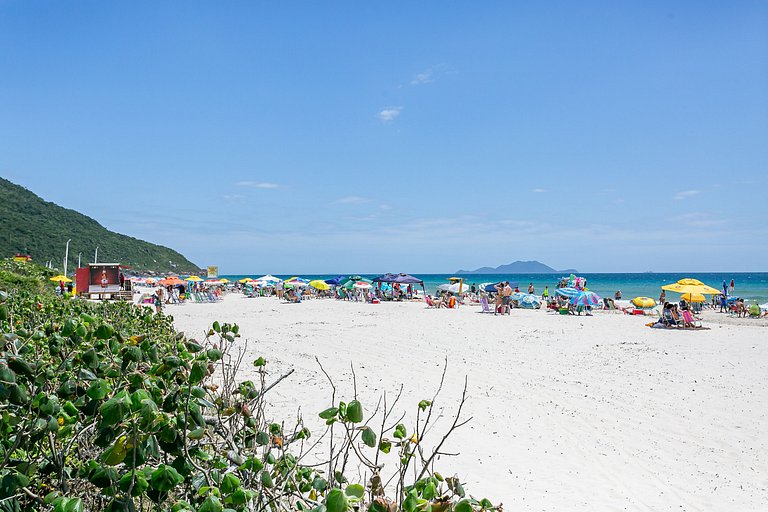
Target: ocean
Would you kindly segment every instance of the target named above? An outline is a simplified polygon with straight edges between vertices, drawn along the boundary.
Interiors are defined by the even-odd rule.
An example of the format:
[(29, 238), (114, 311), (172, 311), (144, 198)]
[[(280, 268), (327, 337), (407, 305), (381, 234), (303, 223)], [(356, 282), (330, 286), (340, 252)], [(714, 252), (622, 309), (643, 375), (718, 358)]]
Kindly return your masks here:
[[(735, 282), (734, 296), (743, 297), (746, 301), (761, 303), (768, 302), (768, 272), (758, 273), (696, 273), (690, 274), (668, 273), (585, 273), (578, 276), (586, 278), (588, 288), (603, 297), (613, 297), (616, 291), (620, 290), (624, 299), (630, 299), (637, 296), (645, 296), (658, 299), (662, 286), (673, 283), (683, 278), (695, 278), (717, 289), (722, 289), (723, 280), (729, 284), (732, 278)], [(551, 291), (555, 288), (560, 277), (566, 277), (558, 274), (483, 274), (481, 275), (461, 275), (468, 284), (478, 284), (488, 282), (508, 281), (518, 284), (521, 291), (527, 291), (529, 283), (533, 283), (536, 293), (540, 294), (546, 285)], [(446, 283), (453, 274), (411, 274), (423, 280), (428, 293), (434, 293), (438, 285)], [(339, 274), (305, 275), (299, 276), (308, 279), (331, 279)], [(232, 281), (247, 277), (256, 278), (263, 274), (249, 275), (220, 275)], [(371, 280), (379, 274), (358, 274)], [(676, 299), (679, 295), (670, 292), (667, 299)], [(294, 275), (277, 275), (276, 277), (287, 279)]]

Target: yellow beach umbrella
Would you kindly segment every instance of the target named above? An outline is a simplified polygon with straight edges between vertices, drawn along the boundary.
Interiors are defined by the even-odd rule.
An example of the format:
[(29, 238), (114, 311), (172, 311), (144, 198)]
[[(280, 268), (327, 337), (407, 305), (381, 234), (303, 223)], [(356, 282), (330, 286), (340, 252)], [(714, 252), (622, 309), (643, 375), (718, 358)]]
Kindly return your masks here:
[(687, 301), (688, 302), (697, 303), (701, 303), (706, 302), (706, 299), (703, 294), (697, 293), (684, 293), (681, 298)]
[(187, 281), (199, 282), (204, 280), (198, 276), (192, 275), (194, 276), (190, 276), (185, 279)]
[(228, 279), (224, 278), (220, 279), (220, 282), (225, 283), (225, 284), (231, 282)]
[(719, 294), (720, 290), (711, 287), (698, 280), (689, 278), (685, 278), (680, 280), (676, 283), (660, 287), (664, 290), (684, 294), (688, 293), (695, 294)]
[(238, 282), (245, 284), (245, 283), (253, 281), (253, 279), (246, 277), (247, 278), (240, 279)]
[(309, 285), (318, 290), (327, 290), (331, 287), (330, 286), (322, 280), (314, 280), (309, 282)]
[(56, 275), (58, 276), (51, 277), (50, 280), (53, 281), (57, 282), (62, 281), (67, 283), (72, 281), (71, 279), (63, 275)]
[(651, 308), (657, 305), (654, 299), (647, 297), (636, 297), (631, 300), (632, 304), (640, 308)]

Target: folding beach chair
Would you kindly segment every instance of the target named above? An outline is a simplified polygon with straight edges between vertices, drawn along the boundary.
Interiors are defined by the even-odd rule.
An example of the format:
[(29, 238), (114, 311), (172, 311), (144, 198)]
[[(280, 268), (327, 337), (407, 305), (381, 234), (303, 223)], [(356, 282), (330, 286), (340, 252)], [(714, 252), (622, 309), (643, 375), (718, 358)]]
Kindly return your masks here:
[(490, 307), (488, 302), (487, 297), (481, 297), (480, 299), (480, 303), (482, 307), (482, 313), (494, 313), (494, 312)]

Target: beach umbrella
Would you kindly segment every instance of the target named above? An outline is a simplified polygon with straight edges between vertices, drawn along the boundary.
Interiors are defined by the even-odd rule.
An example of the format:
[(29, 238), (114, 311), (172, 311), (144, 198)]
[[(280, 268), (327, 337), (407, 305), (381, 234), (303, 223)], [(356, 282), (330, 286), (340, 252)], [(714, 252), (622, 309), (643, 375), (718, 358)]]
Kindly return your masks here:
[[(353, 276), (342, 282), (340, 286), (347, 289), (352, 289), (356, 283), (360, 282), (371, 283), (373, 282), (369, 279), (363, 278), (360, 276)], [(356, 277), (358, 279), (353, 279)]]
[(697, 293), (685, 293), (681, 295), (681, 299), (685, 300), (691, 303), (702, 303), (707, 301), (703, 294)]
[(467, 287), (465, 283), (457, 282), (453, 283), (440, 284), (437, 288), (438, 291), (445, 291), (456, 294), (461, 293), (460, 291), (467, 291)]
[(555, 293), (561, 296), (568, 298), (572, 298), (576, 296), (581, 292), (575, 288), (571, 287), (565, 287), (561, 288), (556, 288)]
[(200, 282), (204, 280), (198, 276), (194, 275), (192, 276), (190, 276), (185, 279), (186, 281), (195, 282)]
[(330, 289), (330, 285), (328, 285), (325, 281), (321, 280), (314, 280), (309, 282), (309, 286), (310, 286), (318, 290), (326, 290)]
[(182, 280), (175, 276), (171, 276), (161, 280), (157, 283), (166, 286), (173, 286), (183, 284), (186, 282)]
[(657, 305), (654, 299), (647, 297), (636, 297), (631, 300), (632, 304), (640, 308), (651, 308)]
[(219, 280), (221, 281), (221, 282), (226, 284), (230, 282), (228, 279), (224, 278), (223, 278)]
[(254, 280), (258, 281), (276, 283), (281, 281), (281, 279), (276, 277), (269, 274), (263, 276), (256, 279)]
[(336, 277), (328, 280), (325, 280), (326, 284), (337, 286), (341, 283), (347, 279), (347, 278), (348, 277), (340, 275)]
[(73, 281), (69, 278), (61, 274), (56, 276), (50, 278), (51, 281), (57, 281), (55, 282), (62, 281), (67, 283)]
[(577, 306), (595, 306), (600, 303), (601, 299), (598, 295), (593, 292), (589, 291), (582, 291), (570, 299), (570, 303)]
[(286, 286), (301, 287), (305, 287), (309, 284), (308, 280), (297, 277), (294, 277), (284, 282)]
[(239, 282), (243, 284), (248, 283), (254, 280), (246, 276), (246, 278), (241, 279), (237, 282)]
[(537, 309), (540, 305), (540, 301), (539, 297), (533, 294), (529, 294), (525, 293), (527, 294), (522, 294), (518, 302), (521, 307), (528, 309)]
[(361, 289), (368, 289), (372, 287), (372, 286), (369, 282), (361, 281), (355, 282), (353, 286), (354, 288)]
[(676, 292), (683, 294), (687, 293), (700, 294), (721, 294), (720, 290), (711, 287), (698, 280), (689, 278), (685, 278), (680, 280), (673, 284), (667, 285), (661, 287), (663, 290)]

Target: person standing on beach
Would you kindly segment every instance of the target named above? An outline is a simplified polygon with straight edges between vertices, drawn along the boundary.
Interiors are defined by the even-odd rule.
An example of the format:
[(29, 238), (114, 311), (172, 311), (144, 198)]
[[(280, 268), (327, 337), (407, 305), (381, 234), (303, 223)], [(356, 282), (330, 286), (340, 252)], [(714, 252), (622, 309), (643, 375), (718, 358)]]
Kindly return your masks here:
[(665, 290), (662, 290), (660, 295), (659, 298), (659, 304), (664, 304), (666, 301), (666, 295)]
[(731, 295), (733, 295), (735, 288), (735, 282), (733, 278), (732, 277), (730, 284), (730, 291)]
[(532, 283), (529, 283), (528, 292), (530, 294), (534, 294), (534, 287)]
[(547, 302), (549, 295), (548, 286), (545, 286), (545, 288), (543, 291), (542, 295), (543, 301)]
[(722, 284), (724, 295), (728, 296), (728, 288), (727, 284), (725, 280), (724, 279)]

